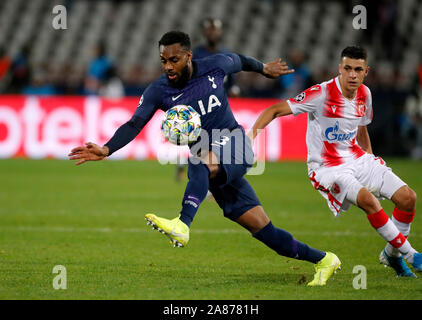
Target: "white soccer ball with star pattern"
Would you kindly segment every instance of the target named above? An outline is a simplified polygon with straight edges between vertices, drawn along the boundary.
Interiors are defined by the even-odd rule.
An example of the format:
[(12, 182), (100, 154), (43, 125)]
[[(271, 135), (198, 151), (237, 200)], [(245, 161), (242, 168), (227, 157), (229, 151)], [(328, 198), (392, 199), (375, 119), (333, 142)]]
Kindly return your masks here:
[(199, 136), (201, 129), (201, 120), (200, 115), (190, 106), (182, 105), (178, 105), (173, 107), (166, 111), (163, 119), (161, 125), (161, 131), (167, 141), (174, 144), (179, 145), (187, 145), (197, 140)]

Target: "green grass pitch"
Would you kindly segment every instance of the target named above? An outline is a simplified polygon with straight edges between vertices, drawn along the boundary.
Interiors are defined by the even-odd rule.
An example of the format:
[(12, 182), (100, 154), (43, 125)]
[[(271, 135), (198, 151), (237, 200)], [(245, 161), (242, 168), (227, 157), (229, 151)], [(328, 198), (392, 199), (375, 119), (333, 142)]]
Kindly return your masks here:
[[(378, 256), (385, 243), (371, 227), (362, 211), (354, 207), (336, 219), (329, 210), (325, 201), (312, 187), (307, 178), (305, 163), (295, 162), (267, 163), (263, 176), (246, 176), (256, 191), (267, 213), (275, 225), (292, 233), (297, 239), (317, 248), (335, 252), (342, 261), (342, 270), (331, 278), (326, 287), (312, 288), (305, 286), (313, 277), (313, 264), (279, 256), (256, 240), (243, 228), (223, 217), (215, 202), (204, 201), (192, 225), (190, 242), (186, 248), (172, 248), (166, 237), (146, 226), (144, 214), (150, 212), (169, 218), (175, 217), (179, 211), (185, 183), (177, 183), (174, 178), (174, 167), (153, 161), (113, 161), (93, 162), (77, 167), (70, 161), (11, 159), (0, 161), (0, 299), (201, 299), (271, 299), (422, 299), (422, 275), (417, 279), (397, 279), (392, 269), (384, 267), (378, 263)], [(387, 164), (422, 197), (422, 163), (408, 160), (387, 159)], [(422, 212), (417, 212), (409, 239), (416, 249), (422, 250)], [(61, 264), (66, 268), (67, 290), (53, 289), (53, 267)], [(354, 267), (360, 265), (366, 268), (366, 289), (355, 289), (353, 283), (362, 273), (353, 273)], [(391, 202), (383, 201), (385, 211), (391, 214), (393, 207)], [(418, 199), (418, 209), (422, 207)]]

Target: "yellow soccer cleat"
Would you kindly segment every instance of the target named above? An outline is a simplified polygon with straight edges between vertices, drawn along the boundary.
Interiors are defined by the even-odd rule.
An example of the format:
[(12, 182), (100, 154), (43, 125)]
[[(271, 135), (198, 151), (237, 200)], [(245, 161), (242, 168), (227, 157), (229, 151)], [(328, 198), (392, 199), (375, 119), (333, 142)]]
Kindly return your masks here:
[(189, 240), (189, 227), (183, 222), (178, 217), (171, 220), (159, 217), (153, 214), (146, 214), (145, 219), (147, 220), (147, 224), (152, 226), (153, 230), (157, 230), (162, 233), (166, 235), (170, 240), (171, 244), (175, 247), (185, 247)]
[(337, 256), (331, 252), (327, 252), (325, 257), (315, 265), (315, 269), (316, 273), (315, 273), (313, 281), (309, 282), (307, 286), (322, 286), (326, 284), (326, 282), (336, 270), (341, 269), (341, 262)]

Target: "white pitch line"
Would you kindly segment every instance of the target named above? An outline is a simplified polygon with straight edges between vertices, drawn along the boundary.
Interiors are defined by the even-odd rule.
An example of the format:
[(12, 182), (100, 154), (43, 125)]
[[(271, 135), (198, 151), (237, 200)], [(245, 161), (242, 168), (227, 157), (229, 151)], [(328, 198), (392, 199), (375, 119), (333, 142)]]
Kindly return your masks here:
[[(128, 233), (138, 233), (149, 232), (149, 228), (118, 228), (100, 227), (96, 228), (82, 227), (44, 226), (0, 226), (0, 231), (10, 231), (33, 232), (65, 232), (70, 233), (74, 232), (85, 233), (83, 232), (92, 233), (109, 233), (113, 232)], [(310, 236), (314, 235), (318, 236), (337, 237), (345, 237), (349, 236), (358, 237), (371, 237), (376, 235), (376, 232), (333, 231), (316, 232), (314, 231), (295, 231), (287, 230), (294, 236)], [(190, 233), (207, 234), (248, 234), (247, 230), (240, 229), (192, 229)], [(421, 238), (422, 234), (411, 234), (411, 238), (418, 237), (416, 238)]]
[[(0, 226), (0, 231), (12, 231), (35, 232), (70, 232), (68, 233), (77, 232), (82, 232), (104, 233), (115, 232), (132, 233), (145, 232), (149, 230), (149, 228), (111, 228), (107, 227), (99, 228), (75, 227), (69, 227), (47, 226), (43, 227), (35, 226)], [(243, 233), (247, 231), (240, 229), (195, 229), (190, 232), (197, 233), (208, 233), (212, 234), (229, 233)]]

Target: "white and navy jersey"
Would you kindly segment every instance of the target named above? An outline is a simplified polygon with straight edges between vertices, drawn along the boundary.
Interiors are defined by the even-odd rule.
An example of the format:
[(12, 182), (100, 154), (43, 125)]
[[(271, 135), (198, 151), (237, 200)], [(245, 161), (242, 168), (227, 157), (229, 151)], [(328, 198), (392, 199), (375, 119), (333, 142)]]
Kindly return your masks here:
[(201, 59), (193, 59), (193, 73), (191, 78), (183, 88), (179, 89), (171, 86), (165, 74), (149, 85), (144, 92), (134, 115), (142, 119), (144, 123), (148, 122), (158, 109), (165, 111), (176, 105), (189, 105), (198, 112), (201, 118), (201, 127), (211, 136), (213, 129), (227, 129), (232, 130), (239, 127), (229, 106), (227, 96), (223, 85), (225, 76), (242, 70), (242, 62), (237, 54), (229, 53), (231, 54), (217, 54)]
[(304, 113), (308, 113), (306, 142), (308, 150), (307, 158), (308, 170), (314, 170), (322, 166), (327, 167), (337, 166), (362, 156), (366, 152), (356, 143), (356, 138), (358, 126), (367, 126), (372, 120), (373, 114), (371, 93), (368, 87), (362, 84), (357, 90), (356, 96), (351, 100), (344, 97), (342, 93), (338, 77), (337, 77), (326, 82), (313, 86), (287, 101), (294, 115)]

